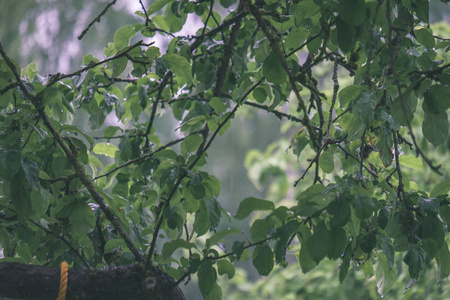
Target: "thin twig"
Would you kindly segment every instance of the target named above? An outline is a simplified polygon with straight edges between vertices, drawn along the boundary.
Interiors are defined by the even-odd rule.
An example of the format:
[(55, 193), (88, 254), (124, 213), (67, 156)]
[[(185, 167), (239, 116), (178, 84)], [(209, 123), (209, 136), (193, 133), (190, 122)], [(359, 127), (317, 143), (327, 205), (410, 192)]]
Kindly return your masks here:
[(317, 137), (317, 134), (309, 119), (307, 109), (305, 103), (298, 90), (296, 81), (289, 68), (284, 54), (281, 49), (280, 42), (278, 37), (273, 31), (273, 27), (269, 21), (263, 17), (261, 11), (255, 6), (251, 4), (249, 0), (242, 0), (246, 1), (250, 9), (250, 11), (257, 21), (258, 25), (261, 29), (267, 38), (270, 44), (271, 48), (273, 52), (277, 57), (282, 67), (286, 73), (289, 79), (289, 83), (298, 101), (299, 108), (304, 113), (303, 123), (308, 130), (309, 135), (314, 146), (314, 148), (319, 149), (320, 147)]
[(364, 169), (365, 169), (376, 179), (378, 179), (378, 174), (377, 174), (360, 162), (360, 160), (355, 156), (346, 150), (340, 145), (338, 143), (337, 147), (338, 147), (348, 156), (352, 158), (358, 162), (358, 164), (362, 165)]
[[(228, 71), (229, 62), (232, 58), (234, 54), (234, 47), (236, 43), (237, 38), (242, 19), (238, 19), (233, 26), (231, 30), (228, 44), (225, 45), (224, 54), (222, 57), (220, 65), (217, 71), (217, 77), (216, 84), (214, 90), (214, 94), (217, 96), (221, 94), (222, 88), (226, 78)], [(241, 0), (238, 7), (238, 14), (243, 10), (243, 1)], [(212, 3), (211, 6), (212, 8)], [(213, 0), (212, 1), (213, 4)]]
[(18, 83), (17, 82), (13, 82), (2, 89), (0, 91), (0, 95), (2, 95), (9, 91), (9, 90), (17, 87), (18, 85)]
[(143, 0), (139, 0), (140, 6), (141, 4), (142, 9), (144, 12), (146, 18), (145, 25), (146, 26), (148, 26), (149, 22), (150, 22), (150, 18), (149, 17), (146, 9), (142, 1)]
[(148, 149), (150, 145), (149, 138), (155, 117), (159, 101), (160, 101), (162, 93), (168, 81), (172, 74), (172, 72), (168, 71), (165, 75), (158, 88), (158, 92), (153, 102), (153, 105), (151, 114), (150, 118), (145, 134), (145, 142), (144, 149)]
[(93, 269), (88, 262), (74, 246), (62, 235), (58, 235), (56, 234), (51, 230), (49, 230), (44, 227), (40, 224), (30, 219), (28, 220), (37, 227), (44, 231), (47, 235), (51, 235), (55, 237), (60, 240), (67, 245), (70, 249), (72, 251), (78, 256), (86, 267), (91, 270)]
[(388, 40), (389, 66), (393, 75), (394, 83), (397, 89), (399, 98), (403, 112), (405, 121), (406, 121), (410, 136), (416, 149), (416, 153), (420, 155), (422, 158), (434, 172), (442, 176), (443, 175), (439, 170), (441, 165), (435, 166), (432, 162), (422, 151), (419, 146), (417, 142), (409, 119), (408, 118), (405, 102), (401, 88), (400, 81), (397, 73), (394, 67), (394, 61), (395, 63), (392, 35), (392, 28), (393, 26), (391, 16), (391, 12), (388, 11), (390, 5), (390, 1), (388, 0), (387, 5), (386, 17), (388, 24), (389, 28), (388, 33)]
[(205, 37), (209, 37), (214, 35), (218, 32), (220, 32), (224, 28), (236, 23), (238, 20), (242, 19), (250, 13), (244, 11), (227, 20), (225, 20), (222, 24), (200, 36), (196, 37), (195, 41), (190, 45), (190, 52), (193, 52), (201, 43)]
[[(338, 146), (347, 138), (347, 134), (341, 138), (337, 140), (326, 139), (323, 145), (318, 149), (316, 154), (314, 158), (310, 161), (310, 163), (305, 171), (301, 177), (294, 183), (294, 187), (296, 187), (300, 181), (304, 178), (314, 163), (317, 163), (317, 167), (319, 165), (318, 162), (320, 155), (324, 148), (331, 144), (335, 144)], [(320, 178), (318, 178), (318, 169), (316, 169), (316, 172), (314, 182), (320, 181)]]
[(370, 29), (370, 37), (368, 50), (367, 61), (366, 65), (367, 65), (365, 74), (364, 75), (364, 79), (370, 89), (372, 86), (372, 82), (370, 79), (370, 71), (372, 59), (374, 42), (373, 41), (373, 34), (374, 30), (373, 30), (378, 13), (381, 5), (382, 1), (377, 1), (377, 4)]
[(250, 106), (258, 108), (266, 111), (273, 114), (278, 118), (281, 120), (282, 118), (286, 118), (290, 121), (299, 122), (299, 123), (303, 123), (303, 120), (295, 116), (281, 112), (277, 110), (270, 110), (270, 108), (268, 106), (252, 102), (248, 101), (245, 101), (244, 104)]
[(285, 58), (289, 57), (297, 52), (303, 48), (309, 43), (315, 39), (320, 35), (318, 34), (316, 34), (312, 36), (308, 39), (301, 45), (297, 48), (293, 50), (287, 54), (286, 54)]
[[(156, 241), (158, 237), (160, 229), (164, 219), (162, 213), (165, 207), (169, 206), (170, 202), (179, 186), (184, 178), (188, 175), (188, 171), (184, 171), (180, 176), (172, 188), (168, 196), (164, 202), (164, 207), (157, 218), (158, 220), (154, 230), (152, 239), (150, 247), (145, 265), (148, 270), (150, 266), (156, 245)], [(197, 156), (195, 160), (188, 166), (187, 170), (191, 170), (198, 162), (211, 145), (213, 141), (219, 132), (226, 123), (233, 117), (240, 105), (243, 101), (263, 80), (261, 79), (251, 87), (237, 102), (237, 103), (233, 109), (221, 123), (212, 135), (210, 139), (201, 152)]]
[(117, 2), (117, 0), (112, 0), (94, 20), (88, 25), (86, 29), (84, 29), (82, 33), (77, 37), (79, 41), (80, 40), (81, 40), (88, 31), (92, 25), (96, 22), (100, 22), (101, 17), (107, 12), (109, 8)]
[(329, 111), (329, 116), (327, 126), (326, 135), (326, 139), (329, 139), (329, 132), (330, 126), (332, 122), (332, 116), (334, 107), (339, 89), (339, 83), (337, 75), (337, 71), (338, 65), (337, 58), (334, 63), (333, 73), (332, 77), (333, 83), (333, 92), (331, 105)]
[(31, 136), (35, 129), (39, 121), (39, 117), (36, 121), (35, 126), (34, 124), (33, 128), (31, 128), (28, 134), (27, 138), (22, 146), (22, 149), (24, 149), (28, 143), (31, 137)]
[(112, 57), (103, 60), (96, 63), (92, 63), (83, 68), (69, 74), (56, 74), (52, 79), (52, 80), (47, 83), (47, 87), (49, 87), (53, 85), (58, 81), (67, 78), (79, 75), (85, 71), (89, 70), (103, 64), (116, 59), (126, 56), (128, 52), (135, 48), (139, 46), (146, 46), (151, 45), (155, 42), (153, 42), (147, 45), (144, 44), (142, 40), (141, 40), (130, 46), (127, 49), (122, 52), (119, 53)]
[[(104, 174), (98, 176), (92, 179), (94, 181), (100, 179), (100, 178), (108, 176), (118, 170), (123, 168), (141, 161), (147, 159), (151, 157), (158, 152), (178, 143), (183, 141), (186, 138), (184, 137), (176, 140), (174, 140), (170, 142), (165, 145), (158, 148), (152, 152), (144, 155), (140, 157), (130, 160), (119, 166), (111, 170)], [(197, 133), (199, 132), (194, 132)]]
[[(229, 252), (219, 256), (208, 256), (204, 257), (204, 259), (211, 260), (217, 260), (225, 258), (232, 255), (235, 255), (235, 252)], [(272, 236), (265, 239), (255, 243), (251, 243), (243, 247), (243, 249), (245, 249), (256, 246), (262, 244), (263, 244), (274, 238)]]

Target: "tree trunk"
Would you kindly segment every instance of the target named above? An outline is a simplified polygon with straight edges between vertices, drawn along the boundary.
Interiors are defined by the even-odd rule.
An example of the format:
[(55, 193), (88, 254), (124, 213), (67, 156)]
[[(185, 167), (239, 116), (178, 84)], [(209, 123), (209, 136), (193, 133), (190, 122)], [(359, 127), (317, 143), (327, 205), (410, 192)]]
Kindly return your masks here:
[[(186, 300), (179, 287), (174, 286), (175, 282), (173, 278), (157, 269), (152, 269), (146, 272), (141, 265), (126, 265), (107, 269), (90, 270), (69, 269), (68, 276), (67, 300), (95, 299), (99, 300), (130, 299), (144, 300), (155, 299)], [(9, 297), (23, 299), (56, 299), (59, 289), (60, 272), (59, 268), (30, 265), (15, 263), (0, 263), (0, 297)]]

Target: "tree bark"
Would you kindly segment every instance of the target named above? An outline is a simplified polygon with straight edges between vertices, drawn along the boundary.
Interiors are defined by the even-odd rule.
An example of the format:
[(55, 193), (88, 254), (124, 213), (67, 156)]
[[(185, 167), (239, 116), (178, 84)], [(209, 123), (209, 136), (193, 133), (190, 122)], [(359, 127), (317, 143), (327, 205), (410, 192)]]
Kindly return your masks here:
[[(89, 299), (106, 300), (124, 299), (151, 300), (167, 299), (174, 300), (186, 300), (179, 288), (175, 286), (175, 282), (173, 278), (157, 269), (146, 270), (140, 265), (126, 265), (100, 270), (91, 270), (69, 269), (68, 276), (67, 300), (85, 300)], [(30, 265), (15, 263), (0, 263), (0, 297), (7, 297), (23, 299), (56, 299), (59, 289), (60, 272), (59, 268)]]

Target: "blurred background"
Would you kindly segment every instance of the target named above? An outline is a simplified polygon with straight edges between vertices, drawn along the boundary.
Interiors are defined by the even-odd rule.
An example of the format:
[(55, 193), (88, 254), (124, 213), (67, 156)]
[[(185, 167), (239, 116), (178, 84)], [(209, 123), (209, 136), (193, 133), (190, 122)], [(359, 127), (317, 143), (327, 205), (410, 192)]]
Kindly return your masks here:
[[(35, 60), (41, 75), (75, 71), (81, 64), (82, 57), (89, 53), (98, 58), (104, 57), (103, 50), (113, 39), (115, 31), (123, 25), (136, 23), (142, 21), (134, 13), (142, 8), (138, 0), (118, 1), (87, 33), (81, 41), (76, 38), (110, 1), (100, 0), (24, 0), (18, 1), (0, 0), (0, 40), (8, 54), (23, 67)], [(222, 185), (219, 201), (224, 209), (234, 215), (240, 201), (249, 196), (265, 198), (275, 201), (288, 201), (293, 198), (293, 183), (301, 174), (306, 164), (300, 162), (308, 157), (301, 156), (299, 162), (292, 156), (286, 157), (292, 132), (300, 128), (295, 128), (264, 112), (253, 112), (244, 107), (239, 113), (226, 134), (215, 141), (208, 152), (206, 171), (216, 176)], [(338, 262), (324, 261), (315, 269), (307, 274), (302, 274), (292, 249), (292, 262), (286, 269), (276, 268), (268, 277), (262, 278), (257, 274), (250, 262), (241, 264), (236, 276), (230, 281), (225, 275), (219, 278), (225, 299), (337, 299), (378, 299), (376, 280), (364, 278), (363, 272), (352, 272), (341, 286), (338, 280)], [(403, 272), (397, 285), (385, 298), (390, 299), (450, 299), (448, 281), (437, 286), (432, 268), (429, 276), (425, 276), (403, 295), (408, 280)], [(448, 23), (450, 19), (450, 7), (437, 0), (431, 0), (430, 21)], [(166, 131), (156, 134), (171, 140), (178, 125), (168, 114), (157, 121), (168, 125)], [(187, 299), (202, 299), (194, 277), (190, 283), (181, 286)], [(440, 180), (426, 169), (413, 179), (419, 187), (424, 187), (431, 181)], [(201, 24), (197, 19), (191, 18), (177, 35), (193, 35)], [(152, 39), (164, 54), (164, 48), (171, 39), (158, 34)], [(237, 223), (235, 219), (232, 226), (240, 226), (246, 236), (250, 237), (248, 219)], [(331, 81), (326, 65), (321, 79)], [(142, 0), (147, 9), (153, 1)], [(75, 122), (82, 124), (84, 118), (78, 117)], [(290, 174), (286, 176), (284, 170), (287, 164)], [(262, 177), (261, 168), (266, 170)], [(448, 30), (445, 37), (450, 38)], [(281, 169), (276, 165), (285, 165)], [(270, 145), (277, 140), (277, 145)]]

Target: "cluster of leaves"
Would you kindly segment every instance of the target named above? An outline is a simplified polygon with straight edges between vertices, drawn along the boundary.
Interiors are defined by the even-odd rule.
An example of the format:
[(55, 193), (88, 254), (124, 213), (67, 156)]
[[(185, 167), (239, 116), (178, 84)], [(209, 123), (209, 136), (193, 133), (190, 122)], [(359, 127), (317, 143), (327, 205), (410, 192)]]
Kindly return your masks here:
[[(0, 46), (0, 146), (1, 214), (0, 241), (7, 261), (43, 264), (67, 261), (75, 266), (92, 268), (138, 262), (158, 266), (180, 282), (196, 273), (200, 289), (205, 299), (219, 299), (222, 294), (216, 275), (235, 276), (234, 262), (250, 258), (259, 274), (268, 275), (276, 264), (286, 266), (286, 251), (297, 242), (301, 245), (297, 255), (303, 273), (312, 270), (325, 258), (340, 260), (339, 279), (344, 280), (351, 266), (362, 270), (367, 277), (377, 276), (380, 294), (388, 292), (397, 278), (396, 252), (402, 252), (412, 279), (417, 279), (433, 259), (438, 263), (438, 279), (450, 275), (450, 255), (446, 238), (450, 217), (449, 199), (450, 181), (446, 180), (422, 192), (411, 184), (403, 168), (425, 163), (427, 168), (440, 172), (419, 144), (438, 146), (447, 140), (450, 72), (445, 57), (450, 41), (434, 36), (428, 25), (428, 0), (389, 1), (339, 0), (268, 1), (224, 0), (218, 2), (231, 11), (224, 18), (214, 9), (215, 1), (158, 0), (138, 14), (142, 23), (120, 27), (104, 51), (104, 60), (86, 54), (81, 68), (73, 73), (41, 76), (33, 63), (20, 70)], [(255, 210), (269, 211), (268, 215), (253, 222), (250, 241), (240, 239), (227, 248), (223, 242), (230, 236), (242, 233), (238, 228), (218, 229), (220, 221), (231, 217), (219, 204), (220, 184), (216, 177), (201, 170), (207, 162), (207, 151), (212, 142), (226, 132), (238, 110), (244, 105), (256, 110), (264, 110), (288, 121), (293, 133), (290, 147), (295, 156), (314, 153), (296, 185), (314, 168), (310, 187), (299, 190), (293, 206), (276, 206), (272, 201), (250, 197), (242, 201), (234, 218), (243, 220)], [(179, 123), (180, 139), (161, 142), (164, 132), (157, 127), (160, 117), (169, 112)], [(165, 54), (152, 44), (141, 41), (130, 43), (138, 36), (151, 40), (157, 31), (171, 37)], [(195, 36), (177, 36), (191, 13), (204, 23)], [(285, 173), (282, 165), (265, 164), (260, 170), (265, 181)], [(317, 74), (325, 64), (333, 92), (323, 91)], [(88, 112), (89, 120), (76, 127), (76, 118), (81, 111)], [(341, 89), (340, 77), (352, 76), (352, 82)], [(422, 128), (424, 139), (413, 131), (413, 122)], [(283, 176), (280, 193), (285, 195), (287, 182)], [(248, 159), (249, 168), (260, 162), (256, 159)], [(181, 257), (173, 256), (177, 249), (185, 249)], [(412, 148), (418, 157), (403, 154)], [(290, 113), (281, 112), (283, 106), (288, 106)], [(163, 8), (165, 14), (151, 16)], [(96, 130), (104, 135), (92, 137)]]

